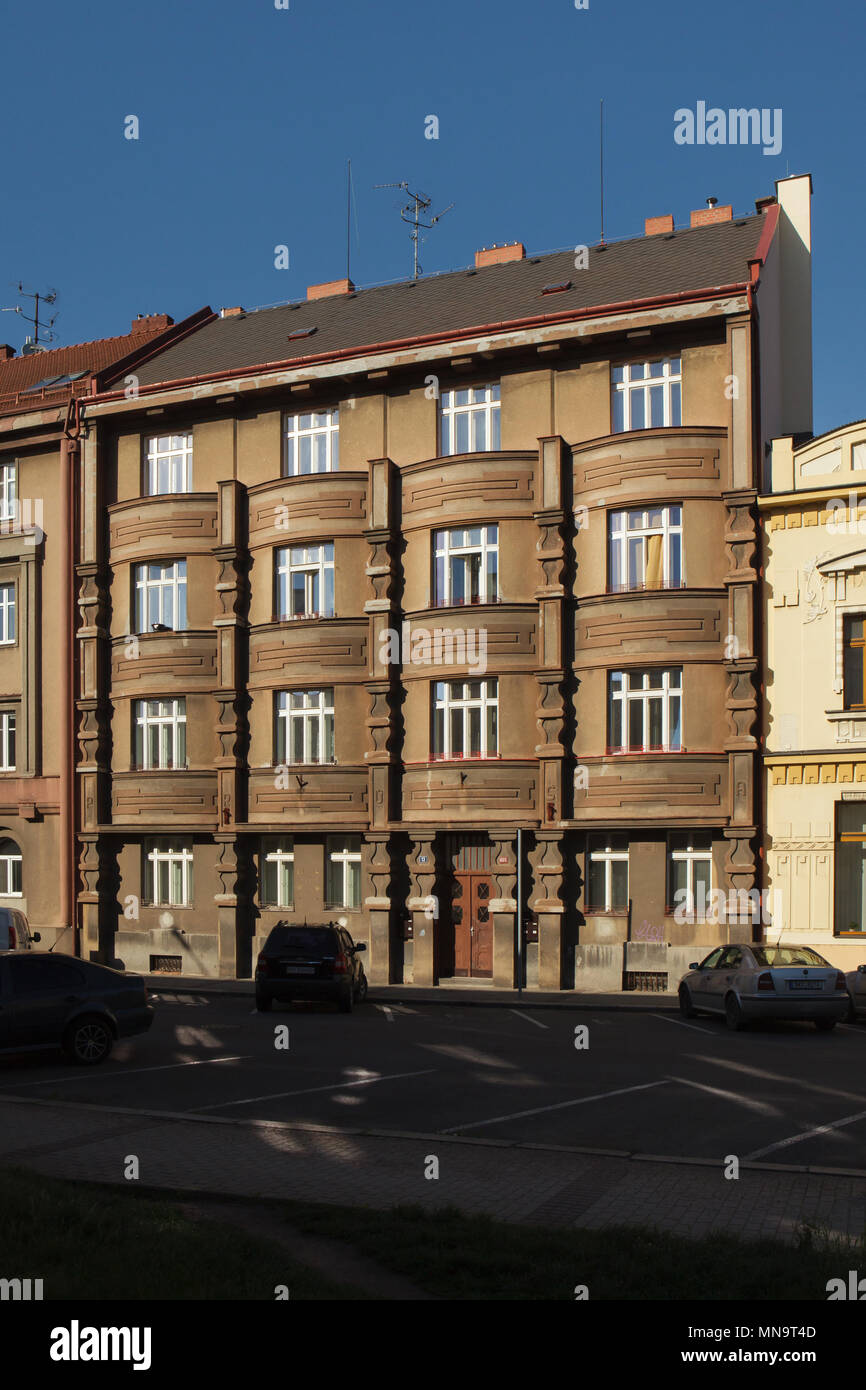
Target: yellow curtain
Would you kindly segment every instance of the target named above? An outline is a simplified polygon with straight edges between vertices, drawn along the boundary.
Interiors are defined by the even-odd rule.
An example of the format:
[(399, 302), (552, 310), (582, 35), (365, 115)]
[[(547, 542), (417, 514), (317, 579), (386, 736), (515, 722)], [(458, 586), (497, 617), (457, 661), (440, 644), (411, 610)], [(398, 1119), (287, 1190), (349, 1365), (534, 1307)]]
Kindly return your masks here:
[(663, 555), (662, 551), (663, 537), (659, 535), (654, 535), (646, 538), (645, 588), (650, 589), (660, 589), (663, 585)]

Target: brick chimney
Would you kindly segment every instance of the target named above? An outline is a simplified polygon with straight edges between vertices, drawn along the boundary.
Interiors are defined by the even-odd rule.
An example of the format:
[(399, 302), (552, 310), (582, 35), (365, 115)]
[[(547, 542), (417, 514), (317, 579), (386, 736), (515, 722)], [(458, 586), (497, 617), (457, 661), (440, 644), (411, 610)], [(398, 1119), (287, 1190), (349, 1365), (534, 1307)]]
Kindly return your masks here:
[(0, 344), (0, 361), (6, 361), (15, 357), (16, 353), (16, 349), (8, 344)]
[(651, 236), (666, 233), (672, 233), (674, 230), (674, 219), (672, 214), (664, 215), (645, 219), (645, 236)]
[(475, 252), (475, 267), (480, 268), (492, 265), (523, 260), (526, 254), (525, 247), (522, 243), (516, 242), (508, 244), (499, 245), (495, 244), (488, 248), (483, 248)]
[(704, 226), (715, 223), (732, 221), (732, 205), (717, 206), (714, 199), (708, 201), (708, 207), (691, 211), (690, 224), (692, 228)]
[(230, 307), (225, 307), (220, 310), (220, 317), (225, 318), (243, 315), (245, 311), (242, 306), (234, 306)]
[(152, 336), (163, 331), (174, 324), (174, 318), (164, 314), (152, 314), (148, 315), (140, 315), (131, 322), (131, 333), (135, 335), (145, 335)]
[(355, 290), (355, 284), (348, 278), (307, 286), (307, 301), (348, 294)]

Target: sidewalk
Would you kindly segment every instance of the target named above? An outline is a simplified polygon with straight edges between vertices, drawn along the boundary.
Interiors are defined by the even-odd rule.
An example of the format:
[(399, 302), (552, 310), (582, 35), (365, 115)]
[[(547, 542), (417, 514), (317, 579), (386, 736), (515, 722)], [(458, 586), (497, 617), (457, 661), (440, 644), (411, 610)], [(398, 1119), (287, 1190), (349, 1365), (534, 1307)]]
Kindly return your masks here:
[[(591, 993), (573, 991), (543, 992), (532, 990), (517, 991), (465, 985), (443, 984), (435, 987), (400, 984), (384, 985), (369, 985), (368, 1001), (375, 1003), (397, 1003), (408, 1001), (449, 1006), (462, 1005), (532, 1009), (542, 1008), (563, 1010), (586, 1009), (599, 1010), (656, 1011), (660, 1008), (677, 1009), (677, 995), (672, 993), (656, 992)], [(229, 979), (183, 975), (142, 975), (150, 991), (161, 995), (200, 994), (253, 996), (255, 987), (253, 980)]]
[[(742, 1164), (738, 1180), (725, 1180), (722, 1161), (686, 1160), (435, 1135), (401, 1135), (259, 1121), (244, 1121), (9, 1097), (0, 1099), (0, 1161), (55, 1177), (123, 1184), (128, 1156), (138, 1157), (140, 1182), (147, 1187), (384, 1208), (409, 1202), (427, 1208), (454, 1206), (471, 1213), (485, 1212), (501, 1220), (554, 1227), (644, 1225), (695, 1238), (720, 1229), (749, 1238), (771, 1237), (791, 1241), (805, 1223), (839, 1236), (861, 1237), (866, 1226), (866, 1175), (770, 1164)], [(439, 1159), (439, 1180), (424, 1179), (431, 1155)]]

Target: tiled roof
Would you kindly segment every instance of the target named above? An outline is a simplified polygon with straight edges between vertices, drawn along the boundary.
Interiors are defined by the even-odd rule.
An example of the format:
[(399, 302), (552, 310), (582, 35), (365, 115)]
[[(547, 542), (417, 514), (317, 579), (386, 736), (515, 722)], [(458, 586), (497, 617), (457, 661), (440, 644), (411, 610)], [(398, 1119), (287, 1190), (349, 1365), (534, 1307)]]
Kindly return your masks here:
[[(56, 379), (84, 374), (80, 379), (80, 390), (86, 390), (89, 375), (102, 371), (167, 330), (165, 316), (156, 316), (153, 323), (142, 322), (141, 326), (128, 334), (50, 349), (0, 361), (0, 411), (9, 407), (26, 408), (29, 403), (37, 406), (46, 398), (68, 397), (75, 383), (63, 382)], [(45, 383), (44, 388), (33, 390), (28, 400), (29, 389), (38, 387), (39, 383)]]
[[(766, 219), (759, 213), (742, 219), (590, 248), (588, 268), (575, 270), (575, 254), (569, 250), (521, 260), (359, 290), (353, 293), (216, 319), (151, 360), (136, 373), (143, 385), (248, 368), (431, 335), (445, 335), (480, 327), (670, 294), (693, 292), (749, 280), (748, 260), (754, 256)], [(570, 289), (545, 295), (543, 287), (571, 280)]]

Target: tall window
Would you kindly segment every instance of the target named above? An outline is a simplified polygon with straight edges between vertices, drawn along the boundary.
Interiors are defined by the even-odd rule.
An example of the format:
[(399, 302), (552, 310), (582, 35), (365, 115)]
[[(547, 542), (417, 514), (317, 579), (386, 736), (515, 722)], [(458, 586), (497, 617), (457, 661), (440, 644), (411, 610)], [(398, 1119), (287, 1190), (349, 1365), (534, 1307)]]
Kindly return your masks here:
[(338, 471), (339, 465), (339, 411), (335, 408), (319, 412), (290, 415), (285, 418), (285, 456), (284, 473), (289, 476)]
[(844, 646), (844, 663), (843, 667), (844, 687), (844, 707), (848, 709), (863, 708), (866, 703), (866, 682), (864, 682), (864, 666), (866, 666), (866, 633), (863, 616), (846, 616), (843, 623)]
[(185, 560), (163, 562), (136, 565), (134, 571), (136, 632), (143, 633), (158, 625), (174, 630), (184, 630), (187, 626), (187, 573)]
[(15, 520), (17, 515), (17, 462), (7, 462), (0, 465), (0, 521)]
[(628, 839), (627, 834), (611, 833), (590, 837), (588, 849), (588, 866), (586, 890), (586, 911), (625, 912), (628, 906)]
[(294, 853), (292, 837), (267, 837), (262, 840), (261, 861), (261, 901), (263, 906), (282, 908), (292, 908), (294, 900)]
[(334, 542), (326, 542), (321, 544), (296, 546), (278, 549), (275, 554), (277, 615), (280, 620), (326, 617), (334, 616)]
[(634, 670), (609, 673), (609, 749), (614, 752), (681, 751), (682, 721), (682, 669), (664, 670)]
[(279, 691), (276, 696), (276, 720), (275, 739), (277, 764), (315, 764), (334, 762), (334, 688)]
[(434, 707), (432, 747), (432, 758), (455, 759), (475, 757), (482, 758), (496, 756), (498, 751), (498, 682), (494, 679), (479, 681), (463, 680), (434, 683)]
[(442, 393), (440, 404), (440, 456), (500, 450), (500, 388), (498, 384), (458, 390), (448, 390)]
[(191, 907), (193, 900), (193, 850), (191, 841), (162, 838), (146, 841), (144, 846), (145, 860), (145, 901), (155, 906), (180, 907)]
[(13, 644), (16, 639), (16, 596), (14, 583), (0, 585), (0, 644)]
[(137, 769), (148, 770), (186, 768), (186, 701), (182, 698), (163, 700), (157, 699), (139, 700), (134, 703), (135, 731), (135, 765)]
[(613, 512), (609, 515), (609, 589), (613, 591), (672, 588), (679, 588), (684, 583), (682, 561), (682, 510), (680, 504), (659, 507)]
[(327, 873), (326, 892), (327, 906), (354, 909), (361, 908), (361, 840), (359, 836), (327, 837)]
[(712, 834), (708, 831), (671, 832), (668, 842), (668, 909), (680, 911), (682, 915), (704, 917), (709, 906), (712, 883)]
[(433, 535), (434, 565), (434, 606), (486, 603), (498, 599), (498, 525), (488, 525), (479, 527), (437, 531)]
[(681, 422), (681, 359), (677, 357), (615, 366), (611, 368), (613, 432), (619, 432), (649, 428), (679, 426)]
[(10, 839), (1, 839), (0, 844), (0, 896), (22, 896), (22, 853), (17, 843)]
[(0, 712), (0, 771), (11, 771), (16, 769), (16, 715), (14, 711), (5, 710)]
[(193, 438), (192, 432), (182, 434), (150, 437), (146, 443), (146, 481), (147, 495), (172, 494), (192, 491), (192, 472)]
[(866, 932), (866, 804), (838, 802), (836, 808), (834, 932)]

